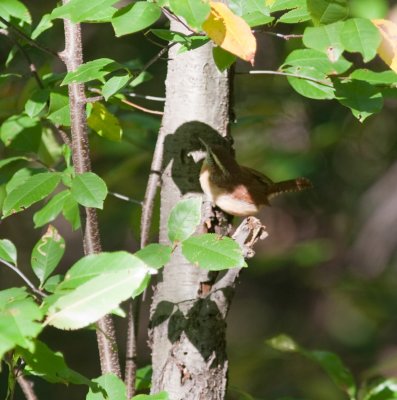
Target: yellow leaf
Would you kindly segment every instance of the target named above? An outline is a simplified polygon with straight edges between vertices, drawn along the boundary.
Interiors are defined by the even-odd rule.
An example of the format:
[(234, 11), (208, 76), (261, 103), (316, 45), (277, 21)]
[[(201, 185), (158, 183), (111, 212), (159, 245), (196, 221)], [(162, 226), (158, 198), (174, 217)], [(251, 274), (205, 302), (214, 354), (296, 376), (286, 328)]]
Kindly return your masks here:
[(256, 51), (256, 40), (248, 24), (240, 17), (236, 15), (223, 3), (210, 1), (211, 11), (209, 16), (202, 26), (203, 29), (212, 40), (219, 46), (225, 50), (252, 64), (253, 64)]
[(375, 19), (371, 21), (377, 28), (381, 34), (382, 38), (382, 41), (377, 51), (378, 54), (381, 58), (393, 71), (397, 72), (397, 25), (389, 20), (381, 19)]
[(120, 125), (119, 121), (114, 115), (110, 113), (104, 105), (98, 102), (97, 102), (92, 105), (92, 109), (90, 114), (87, 120), (88, 126), (93, 130), (99, 135), (113, 141), (120, 141), (122, 134), (122, 129)]

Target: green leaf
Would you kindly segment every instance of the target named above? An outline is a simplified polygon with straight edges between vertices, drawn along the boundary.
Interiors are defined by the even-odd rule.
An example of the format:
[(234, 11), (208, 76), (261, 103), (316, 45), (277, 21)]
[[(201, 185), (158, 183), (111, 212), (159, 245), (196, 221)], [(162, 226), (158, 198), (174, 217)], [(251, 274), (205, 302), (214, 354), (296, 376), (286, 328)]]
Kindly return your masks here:
[(135, 396), (130, 400), (169, 400), (169, 397), (167, 392), (163, 391), (156, 394), (146, 395), (148, 394), (140, 394), (136, 396)]
[(284, 352), (296, 352), (300, 351), (300, 348), (298, 344), (290, 337), (286, 335), (282, 334), (265, 341), (271, 347), (277, 350)]
[(0, 169), (9, 164), (14, 162), (23, 160), (26, 161), (29, 159), (23, 156), (14, 156), (16, 157), (11, 157), (1, 160), (0, 161)]
[(63, 355), (59, 352), (54, 352), (44, 343), (36, 339), (32, 344), (33, 349), (27, 350), (19, 348), (17, 350), (18, 355), (22, 357), (26, 363), (25, 370), (29, 374), (38, 376), (51, 383), (76, 384), (82, 384), (91, 386), (91, 382), (87, 378), (75, 371), (69, 368), (65, 362)]
[(6, 186), (6, 193), (8, 194), (19, 186), (20, 186), (28, 180), (28, 178), (33, 177), (31, 176), (47, 171), (44, 169), (35, 169), (27, 167), (23, 168), (20, 168), (12, 177), (7, 183)]
[(102, 390), (95, 390), (91, 387), (87, 395), (86, 400), (104, 400), (103, 390), (107, 395), (106, 400), (127, 400), (126, 386), (122, 380), (113, 373), (107, 373), (97, 378), (92, 380), (94, 382), (98, 384)]
[(76, 175), (72, 182), (71, 191), (73, 198), (80, 204), (86, 207), (100, 208), (101, 210), (103, 207), (103, 203), (107, 195), (107, 187), (104, 181), (96, 174), (91, 172), (87, 172), (82, 174)]
[(40, 287), (42, 285), (55, 269), (63, 256), (65, 249), (65, 241), (53, 225), (49, 225), (46, 233), (41, 238), (33, 249), (31, 257), (31, 263), (33, 271), (40, 281)]
[(349, 108), (350, 108), (354, 116), (361, 122), (371, 115), (381, 110), (383, 106), (383, 97), (380, 89), (375, 87), (364, 81), (353, 80), (348, 82), (335, 82), (335, 90), (336, 88), (335, 96), (340, 103)]
[(55, 124), (55, 125), (70, 126), (71, 122), (70, 117), (69, 98), (65, 91), (64, 93), (58, 92), (51, 92), (50, 97), (50, 103), (49, 110), (47, 118)]
[(305, 351), (304, 354), (306, 357), (312, 360), (321, 366), (327, 374), (339, 388), (348, 393), (351, 399), (355, 399), (356, 388), (355, 387), (354, 379), (351, 373), (345, 366), (341, 360), (337, 355), (330, 352), (322, 351)]
[(182, 253), (187, 260), (199, 267), (207, 270), (214, 271), (224, 270), (225, 269), (246, 267), (240, 246), (232, 239), (228, 237), (224, 237), (214, 234), (203, 234), (205, 235), (193, 236), (183, 241), (182, 246)]
[(265, 5), (264, 1), (260, 0), (231, 0), (228, 4), (230, 9), (237, 15), (241, 17), (252, 27), (267, 24), (274, 20), (274, 17), (270, 17), (270, 11), (269, 7)]
[(125, 75), (111, 77), (103, 86), (102, 89), (102, 94), (104, 97), (106, 101), (113, 95), (118, 92), (127, 85), (129, 81), (131, 78), (129, 74), (125, 74)]
[(80, 217), (80, 213), (79, 206), (76, 200), (74, 200), (74, 199), (70, 193), (69, 193), (65, 200), (62, 213), (64, 217), (71, 225), (73, 230), (76, 230), (80, 228), (81, 224)]
[(15, 213), (19, 212), (27, 208), (33, 204), (43, 199), (51, 193), (57, 186), (61, 178), (60, 174), (52, 172), (46, 172), (31, 176), (25, 181), (24, 185), (17, 187), (8, 194), (3, 205), (3, 218)]
[(294, 66), (299, 67), (308, 67), (314, 69), (327, 75), (331, 75), (342, 74), (350, 68), (352, 64), (342, 57), (339, 57), (338, 61), (331, 62), (327, 55), (318, 51), (309, 49), (299, 49), (291, 52), (286, 59), (281, 69), (286, 65)]
[(16, 150), (26, 152), (37, 152), (40, 144), (41, 134), (42, 132), (40, 123), (38, 119), (31, 118), (23, 114), (12, 116), (3, 122), (0, 129), (0, 137), (4, 144), (4, 145)]
[[(21, 2), (17, 0), (0, 0), (0, 15), (5, 19), (10, 22), (12, 17), (20, 21), (18, 25), (22, 26), (24, 22), (25, 24), (31, 24), (32, 20), (29, 12), (25, 5)], [(0, 26), (4, 26), (1, 22)]]
[(69, 195), (70, 197), (70, 193), (67, 189), (55, 195), (41, 210), (40, 210), (35, 213), (33, 217), (33, 220), (35, 224), (35, 228), (41, 227), (50, 222), (54, 220), (62, 211), (66, 200)]
[(25, 105), (25, 111), (27, 115), (31, 118), (33, 118), (37, 116), (41, 111), (43, 111), (46, 106), (47, 102), (49, 98), (49, 91), (45, 89), (40, 89), (33, 93), (32, 95), (27, 101)]
[(306, 0), (265, 0), (265, 4), (269, 4), (270, 10), (272, 13), (274, 12), (287, 10), (292, 9), (300, 8), (305, 9), (306, 7)]
[(78, 287), (74, 290), (58, 298), (49, 308), (48, 313), (48, 317), (45, 324), (54, 326), (60, 329), (77, 329), (82, 328), (96, 321), (116, 308), (122, 302), (141, 293), (147, 285), (149, 278), (148, 270), (141, 268), (130, 268), (120, 271), (99, 275)]
[(171, 10), (174, 13), (178, 16), (184, 18), (190, 27), (200, 30), (202, 24), (207, 18), (210, 12), (210, 7), (209, 3), (203, 0), (170, 0), (169, 2)]
[(324, 73), (317, 70), (312, 67), (300, 67), (296, 66), (294, 67), (285, 68), (284, 71), (295, 76), (288, 76), (288, 81), (295, 91), (304, 96), (313, 99), (321, 100), (322, 99), (334, 99), (334, 89), (332, 85), (332, 82)]
[(116, 36), (118, 37), (145, 29), (154, 23), (161, 15), (161, 9), (157, 4), (144, 1), (140, 1), (128, 5), (122, 8), (115, 13), (112, 19), (112, 23)]
[(171, 211), (168, 222), (168, 235), (171, 242), (179, 242), (185, 240), (194, 233), (201, 219), (201, 213), (202, 197), (194, 197), (196, 198), (185, 199), (178, 202)]
[(374, 19), (382, 19), (387, 18), (388, 11), (389, 5), (387, 0), (375, 0), (377, 1), (369, 0), (350, 0), (349, 5), (350, 11), (352, 16), (357, 17), (369, 19), (369, 20)]
[(101, 58), (91, 61), (90, 61), (81, 65), (74, 71), (67, 73), (63, 81), (62, 80), (61, 86), (66, 85), (72, 83), (83, 83), (94, 80), (99, 80), (104, 83), (104, 77), (110, 73), (116, 70), (121, 68), (121, 65), (111, 59), (107, 58)]
[(344, 48), (341, 42), (340, 34), (344, 26), (344, 23), (340, 21), (332, 24), (315, 27), (307, 27), (304, 32), (303, 42), (306, 47), (314, 49), (325, 53), (330, 61), (333, 62), (337, 61), (342, 54), (344, 50)]
[(372, 85), (391, 85), (395, 86), (397, 83), (397, 75), (394, 71), (390, 70), (389, 71), (377, 72), (366, 69), (358, 69), (353, 71), (349, 78), (356, 80), (366, 81), (366, 82)]
[(362, 400), (388, 400), (397, 399), (397, 379), (386, 379), (379, 382), (373, 383), (367, 388), (363, 391)]
[(137, 270), (139, 269), (145, 272), (149, 271), (148, 266), (137, 256), (124, 251), (120, 251), (116, 252), (104, 252), (83, 257), (72, 266), (68, 271), (63, 282), (59, 285), (58, 289), (63, 291), (74, 289), (83, 284), (100, 275), (102, 276), (125, 270), (133, 269)]
[(148, 365), (146, 366), (138, 369), (136, 373), (136, 377), (135, 388), (140, 391), (147, 389), (150, 389), (153, 369), (152, 371), (152, 365)]
[(32, 298), (26, 293), (25, 288), (11, 288), (0, 292), (0, 360), (5, 353), (18, 345), (25, 348), (31, 348), (31, 339), (37, 336), (42, 329), (42, 325), (38, 322), (42, 317), (42, 313), (39, 307)]
[(63, 279), (64, 278), (63, 275), (58, 274), (49, 277), (44, 284), (43, 287), (46, 291), (52, 293), (55, 291), (57, 287)]
[(277, 22), (292, 24), (301, 23), (307, 21), (311, 19), (310, 15), (306, 7), (301, 7), (299, 8), (293, 9), (285, 13), (279, 18)]
[(14, 244), (10, 241), (7, 239), (1, 239), (0, 242), (0, 258), (11, 263), (15, 265), (17, 264), (17, 251)]
[(228, 68), (236, 61), (237, 57), (234, 55), (224, 50), (220, 47), (214, 47), (213, 50), (213, 57), (216, 65), (218, 69), (222, 72)]
[(87, 120), (88, 126), (93, 130), (100, 136), (113, 141), (120, 141), (122, 137), (122, 129), (120, 123), (118, 119), (114, 114), (110, 113), (106, 107), (101, 103), (97, 102), (92, 105), (91, 112)]
[(320, 365), (327, 374), (338, 387), (349, 395), (352, 400), (355, 399), (356, 388), (352, 374), (345, 366), (337, 355), (329, 352), (321, 351), (308, 351), (297, 344), (293, 339), (286, 335), (280, 335), (266, 341), (267, 344), (277, 350), (284, 352), (295, 352), (300, 354)]
[(85, 21), (99, 20), (103, 19), (104, 15), (104, 10), (106, 10), (112, 5), (118, 1), (116, 0), (97, 0), (93, 2), (84, 0), (71, 0), (65, 4), (54, 9), (51, 14), (51, 18), (63, 18), (70, 19), (73, 23), (77, 23)]
[(341, 41), (345, 49), (350, 52), (358, 52), (362, 54), (364, 62), (368, 62), (376, 56), (378, 48), (381, 42), (381, 36), (378, 30), (370, 20), (359, 18), (353, 18), (355, 19), (350, 19), (345, 22), (341, 35)]
[(157, 269), (159, 269), (169, 262), (171, 255), (171, 247), (159, 244), (150, 244), (134, 254), (148, 266)]
[(44, 14), (41, 19), (39, 23), (33, 31), (30, 37), (34, 40), (38, 38), (42, 33), (49, 29), (53, 27), (53, 24), (52, 19), (50, 14)]
[(342, 20), (346, 18), (348, 14), (348, 6), (346, 0), (307, 0), (307, 7), (315, 25), (324, 25), (328, 24)]

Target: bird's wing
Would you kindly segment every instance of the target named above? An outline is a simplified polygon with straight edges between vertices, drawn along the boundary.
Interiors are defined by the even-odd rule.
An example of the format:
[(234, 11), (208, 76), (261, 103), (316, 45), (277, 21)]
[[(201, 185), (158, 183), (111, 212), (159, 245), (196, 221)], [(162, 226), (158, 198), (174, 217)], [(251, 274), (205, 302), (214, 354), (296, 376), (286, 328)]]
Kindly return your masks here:
[(270, 178), (258, 171), (254, 169), (247, 167), (242, 167), (245, 171), (249, 173), (257, 180), (261, 183), (268, 185), (270, 185), (274, 183)]

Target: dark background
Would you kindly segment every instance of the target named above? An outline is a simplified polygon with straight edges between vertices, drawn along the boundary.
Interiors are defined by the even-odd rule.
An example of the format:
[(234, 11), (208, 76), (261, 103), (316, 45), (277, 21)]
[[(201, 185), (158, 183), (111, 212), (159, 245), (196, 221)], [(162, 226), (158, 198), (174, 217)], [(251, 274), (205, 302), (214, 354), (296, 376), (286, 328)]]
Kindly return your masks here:
[[(319, 367), (297, 355), (285, 355), (268, 348), (265, 340), (284, 332), (309, 349), (324, 349), (338, 353), (353, 372), (357, 381), (397, 375), (396, 267), (397, 227), (397, 169), (396, 100), (386, 100), (383, 111), (360, 124), (348, 110), (335, 101), (314, 101), (298, 96), (283, 77), (236, 74), (234, 90), (234, 108), (236, 119), (232, 126), (237, 157), (241, 163), (260, 170), (276, 181), (304, 175), (313, 181), (313, 190), (276, 199), (259, 216), (268, 229), (269, 237), (256, 248), (256, 254), (243, 274), (228, 320), (228, 350), (230, 358), (230, 399), (237, 399), (241, 390), (261, 399), (277, 399), (285, 396), (321, 400), (337, 400), (346, 398)], [(90, 138), (94, 171), (104, 178), (110, 190), (141, 200), (144, 192), (160, 118), (131, 109), (124, 109), (118, 115), (125, 131), (122, 143), (111, 142), (92, 134)], [(116, 39), (110, 24), (83, 26), (85, 61), (106, 56), (123, 63), (133, 59), (144, 63), (160, 50), (141, 33)], [(109, 196), (99, 217), (104, 250), (126, 249), (133, 252), (138, 248), (140, 207)], [(52, 349), (61, 351), (71, 367), (91, 378), (100, 375), (94, 331), (65, 332), (49, 327), (40, 336)], [(43, 231), (33, 229), (32, 214), (37, 208), (6, 219), (0, 225), (0, 238), (10, 238), (17, 246), (19, 265), (30, 278), (35, 279), (29, 268), (30, 253)], [(286, 41), (264, 34), (258, 34), (259, 47), (255, 68), (276, 70), (291, 49), (302, 46), (299, 39)], [(23, 106), (34, 82), (3, 84), (0, 88), (0, 120), (4, 119)], [(355, 0), (350, 3), (353, 14), (374, 17), (397, 16), (396, 2)], [(63, 272), (82, 255), (80, 234), (72, 231), (62, 219), (55, 224), (67, 242), (67, 251), (58, 272)], [(86, 389), (74, 386), (51, 385), (36, 379), (39, 398), (82, 399)], [(136, 88), (137, 93), (163, 97), (167, 60), (161, 60), (149, 69), (153, 79)], [(62, 24), (58, 21), (54, 29), (42, 35), (40, 40), (53, 49), (62, 50)], [(139, 365), (150, 364), (150, 355), (146, 345), (147, 303), (142, 314)], [(54, 7), (54, 1), (25, 1), (37, 24), (41, 15)], [(41, 73), (54, 69), (63, 73), (63, 67), (52, 60), (46, 60), (35, 50), (29, 50)], [(23, 284), (18, 277), (8, 270), (0, 268), (0, 289)], [(5, 71), (4, 62), (11, 47), (6, 38), (0, 36), (0, 72)], [(301, 33), (302, 26), (278, 26), (273, 31), (285, 33)], [(18, 55), (9, 69), (26, 73), (26, 64)], [(124, 319), (117, 318), (121, 352), (125, 340)], [(134, 99), (142, 105), (161, 111), (162, 103)], [(387, 69), (381, 61), (377, 60), (369, 65), (376, 70)], [(0, 397), (4, 395), (6, 377), (3, 369), (0, 386)], [(241, 62), (236, 65), (236, 72), (245, 72), (249, 66)], [(156, 240), (157, 218), (155, 214), (152, 241)], [(361, 62), (359, 55), (349, 55), (350, 59)], [(6, 156), (6, 150), (0, 146), (0, 157)], [(15, 399), (23, 399), (22, 394), (18, 392)]]

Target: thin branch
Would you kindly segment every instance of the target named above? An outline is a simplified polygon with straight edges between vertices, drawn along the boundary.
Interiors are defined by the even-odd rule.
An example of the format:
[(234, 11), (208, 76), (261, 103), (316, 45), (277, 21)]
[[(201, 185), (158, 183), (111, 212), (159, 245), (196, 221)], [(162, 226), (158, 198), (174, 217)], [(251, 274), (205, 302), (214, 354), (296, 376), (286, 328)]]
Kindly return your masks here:
[(129, 197), (121, 194), (119, 193), (111, 192), (109, 191), (108, 193), (118, 199), (132, 203), (137, 204), (142, 206), (143, 202)]
[(25, 378), (22, 374), (21, 374), (17, 376), (17, 381), (21, 389), (25, 396), (26, 400), (39, 400), (34, 391), (33, 384), (33, 383)]
[(151, 114), (158, 115), (162, 115), (164, 114), (163, 111), (152, 110), (139, 105), (135, 103), (125, 99), (120, 99), (121, 102), (129, 106), (137, 109), (144, 112)]
[(136, 93), (128, 93), (126, 94), (130, 97), (139, 98), (147, 100), (162, 102), (165, 102), (165, 98), (164, 97), (160, 97), (148, 95), (144, 95)]
[(19, 50), (24, 57), (26, 62), (27, 62), (30, 72), (32, 76), (36, 81), (38, 85), (41, 89), (45, 87), (44, 86), (38, 73), (35, 65), (32, 61), (29, 55), (23, 47), (19, 44), (18, 40), (13, 37), (7, 30), (1, 29), (0, 30), (0, 34), (1, 34), (7, 37)]
[(257, 33), (255, 32), (262, 33), (263, 33), (280, 38), (287, 41), (291, 39), (299, 39), (303, 38), (303, 35), (301, 34), (285, 34), (277, 33), (266, 31), (260, 29), (258, 30), (254, 30), (251, 32)]
[(257, 74), (270, 75), (287, 76), (305, 80), (317, 83), (332, 88), (333, 86), (327, 82), (323, 80), (321, 80), (307, 76), (286, 72), (281, 71), (263, 70), (249, 70), (251, 71), (243, 72), (236, 72), (236, 74), (250, 74), (255, 75)]
[(169, 10), (164, 7), (161, 7), (161, 9), (164, 15), (169, 19), (173, 19), (178, 22), (182, 25), (189, 31), (195, 34), (197, 34), (197, 32), (195, 31), (190, 27), (180, 18)]
[[(89, 152), (88, 131), (85, 108), (86, 100), (84, 84), (72, 83), (68, 85), (71, 120), (72, 148), (73, 163), (76, 174), (82, 174), (91, 170), (91, 164)], [(121, 378), (121, 372), (117, 346), (115, 329), (112, 317), (107, 315), (98, 321), (99, 330), (97, 330), (97, 337), (102, 373), (114, 373)], [(80, 24), (73, 24), (69, 19), (64, 19), (65, 41), (65, 50), (61, 53), (61, 57), (65, 64), (68, 72), (75, 71), (83, 62), (81, 29)], [(82, 220), (83, 224), (83, 237), (84, 251), (85, 255), (97, 253), (101, 251), (101, 247), (97, 215), (95, 208), (85, 208)], [(62, 0), (62, 4), (67, 4), (70, 0)]]
[(43, 45), (32, 39), (21, 30), (20, 29), (9, 22), (4, 18), (0, 15), (0, 21), (10, 29), (17, 35), (21, 38), (25, 40), (32, 46), (44, 52), (57, 58), (61, 58), (59, 53), (56, 52)]
[(0, 262), (2, 263), (13, 271), (18, 275), (20, 276), (33, 292), (43, 298), (47, 296), (46, 294), (37, 288), (35, 286), (18, 268), (5, 260), (1, 258), (0, 257)]
[(94, 96), (96, 97), (92, 97), (86, 98), (86, 103), (93, 103), (98, 102), (103, 100), (105, 98), (102, 96)]

